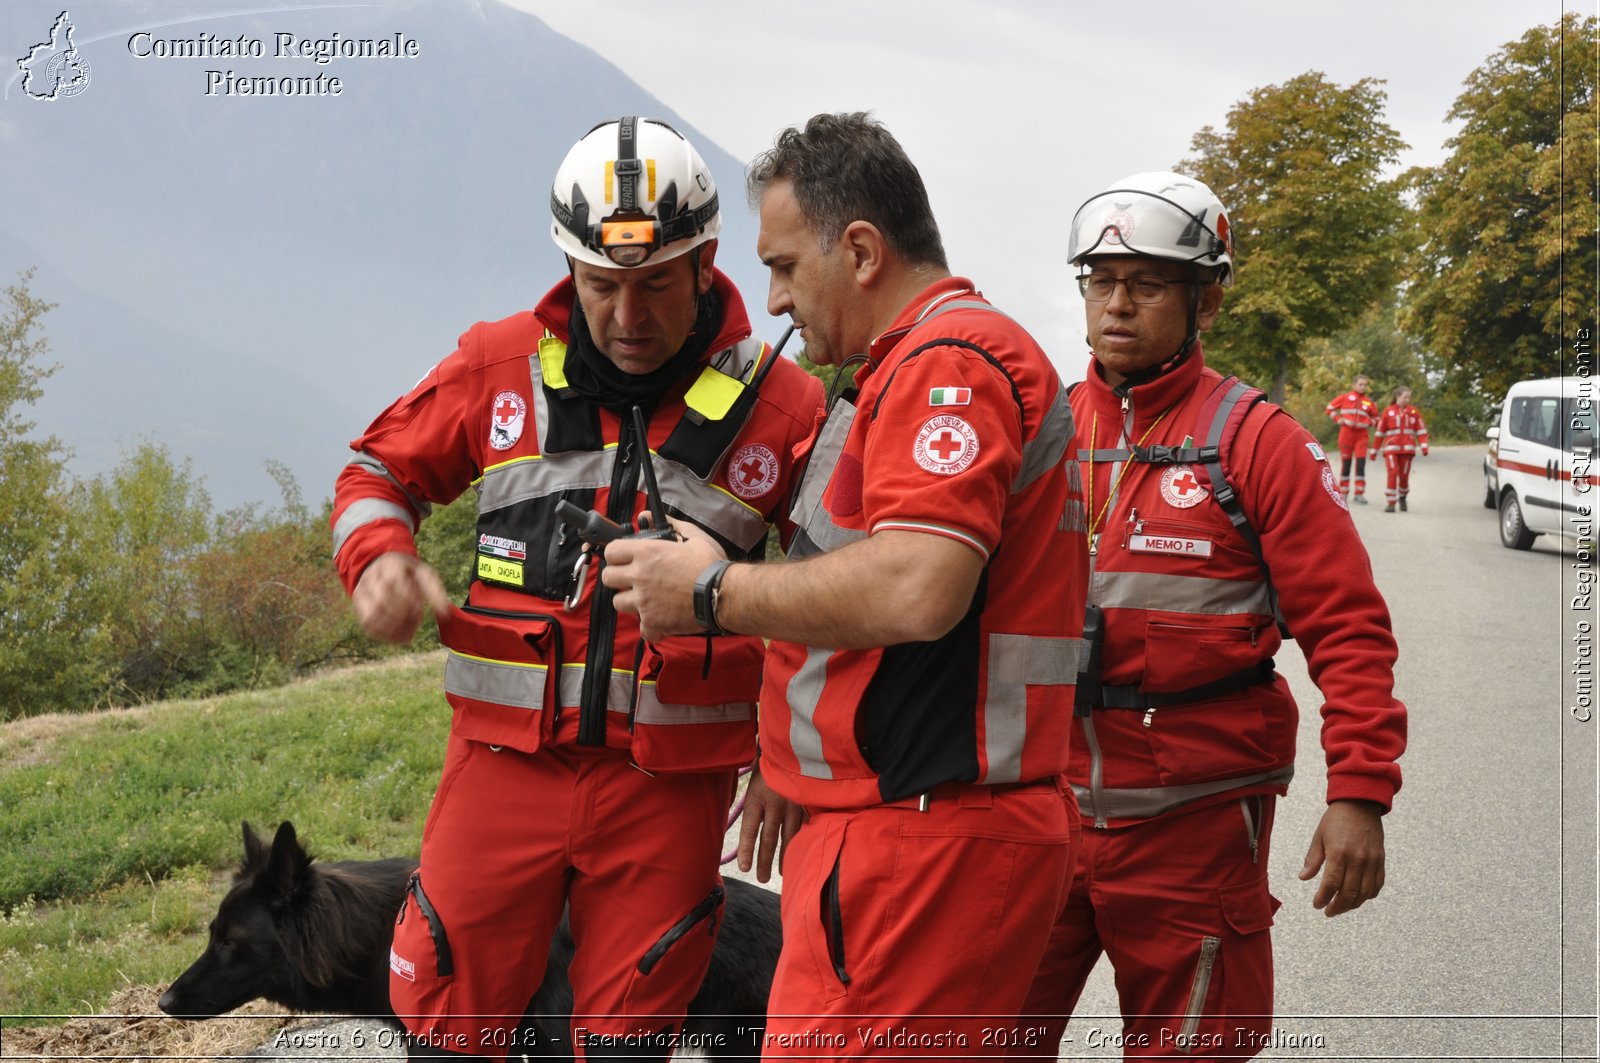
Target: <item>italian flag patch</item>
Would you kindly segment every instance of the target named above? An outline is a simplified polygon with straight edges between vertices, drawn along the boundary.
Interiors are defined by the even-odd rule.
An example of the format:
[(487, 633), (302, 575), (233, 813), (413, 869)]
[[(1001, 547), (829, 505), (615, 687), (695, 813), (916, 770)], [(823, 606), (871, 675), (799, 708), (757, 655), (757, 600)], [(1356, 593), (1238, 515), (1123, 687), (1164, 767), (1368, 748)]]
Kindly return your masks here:
[(958, 406), (969, 405), (971, 400), (971, 388), (940, 387), (930, 389), (929, 405), (933, 407)]

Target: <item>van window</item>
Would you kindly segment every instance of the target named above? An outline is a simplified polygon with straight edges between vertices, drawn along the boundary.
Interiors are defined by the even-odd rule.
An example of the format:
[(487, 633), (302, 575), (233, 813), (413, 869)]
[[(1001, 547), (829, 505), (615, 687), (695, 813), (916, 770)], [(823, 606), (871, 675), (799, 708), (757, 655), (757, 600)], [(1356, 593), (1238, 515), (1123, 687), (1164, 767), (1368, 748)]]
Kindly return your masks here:
[(1510, 419), (1510, 432), (1514, 437), (1545, 446), (1557, 447), (1561, 445), (1558, 434), (1560, 425), (1560, 399), (1555, 396), (1528, 396), (1513, 398), (1511, 402)]

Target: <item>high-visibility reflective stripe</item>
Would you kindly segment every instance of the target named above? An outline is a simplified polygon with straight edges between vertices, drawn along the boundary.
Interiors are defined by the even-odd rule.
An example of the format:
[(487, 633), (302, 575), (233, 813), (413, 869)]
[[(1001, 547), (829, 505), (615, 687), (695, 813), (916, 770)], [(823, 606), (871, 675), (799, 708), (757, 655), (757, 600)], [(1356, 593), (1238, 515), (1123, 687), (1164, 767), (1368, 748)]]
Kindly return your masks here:
[(446, 693), (481, 701), (539, 711), (544, 708), (547, 666), (498, 661), (466, 655), (451, 651), (446, 663), (444, 686)]
[(1143, 609), (1211, 615), (1259, 614), (1271, 615), (1273, 611), (1270, 592), (1266, 584), (1258, 580), (1231, 580), (1137, 572), (1114, 572), (1096, 571), (1092, 574), (1088, 598), (1091, 604), (1107, 608)]
[(821, 507), (823, 494), (842, 455), (847, 437), (857, 411), (851, 403), (841, 400), (835, 403), (814, 445), (791, 512), (791, 518), (798, 525), (804, 528), (812, 511)]
[(638, 701), (635, 711), (635, 721), (640, 724), (675, 725), (729, 723), (749, 721), (755, 717), (756, 707), (754, 702), (732, 702), (713, 705), (688, 705), (664, 703), (659, 699), (656, 682), (647, 681), (640, 684)]
[[(446, 662), (445, 691), (449, 693), (491, 703), (535, 710), (544, 709), (547, 683), (547, 665), (541, 664), (503, 661), (480, 657), (451, 650)], [(607, 710), (625, 715), (629, 710), (632, 693), (632, 672), (613, 669), (608, 681)], [(580, 705), (585, 667), (581, 664), (562, 665), (559, 681), (560, 697), (563, 708), (576, 708)]]
[(842, 454), (847, 437), (857, 411), (848, 401), (836, 402), (814, 446), (791, 512), (791, 518), (799, 529), (786, 556), (793, 560), (831, 551), (866, 537), (865, 532), (841, 527), (835, 523), (823, 504), (823, 495)]
[(406, 508), (385, 500), (368, 498), (355, 501), (343, 512), (333, 528), (333, 555), (336, 559), (347, 539), (361, 527), (378, 520), (393, 519), (401, 521), (414, 534), (415, 530), (412, 515)]
[[(618, 447), (612, 442), (602, 450), (569, 452), (541, 457), (520, 458), (486, 469), (477, 484), (479, 513), (492, 512), (517, 503), (576, 490), (598, 490), (610, 486)], [(715, 485), (701, 482), (692, 472), (678, 462), (655, 457), (655, 466), (662, 502), (680, 512), (693, 513), (695, 522), (748, 551), (766, 535), (767, 525), (762, 514)]]
[(1287, 785), (1293, 779), (1293, 765), (1255, 775), (1166, 787), (1112, 789), (1103, 788), (1096, 792), (1075, 784), (1073, 788), (1083, 812), (1094, 815), (1099, 821), (1109, 818), (1148, 818), (1163, 814), (1185, 804), (1204, 797), (1266, 783)]
[(833, 779), (833, 773), (823, 754), (820, 733), (815, 723), (815, 715), (824, 689), (827, 663), (833, 651), (808, 646), (806, 659), (789, 682), (786, 693), (791, 715), (789, 740), (802, 774), (811, 778)]
[(1023, 446), (1021, 467), (1011, 490), (1012, 495), (1019, 493), (1040, 477), (1061, 464), (1074, 433), (1074, 422), (1067, 389), (1061, 386), (1051, 407), (1047, 412), (1035, 438)]
[(988, 760), (988, 770), (983, 781), (992, 785), (1021, 781), (1022, 757), (1027, 735), (1027, 691), (1030, 686), (1052, 686), (1071, 685), (1076, 682), (1083, 645), (1082, 639), (1039, 637), (1015, 634), (993, 633), (988, 638), (987, 663), (988, 682), (985, 697), (985, 748)]
[[(548, 670), (546, 665), (495, 660), (451, 651), (446, 663), (445, 692), (481, 701), (538, 711), (544, 709)], [(704, 706), (661, 702), (655, 682), (640, 683), (638, 702), (634, 708), (636, 722), (657, 725), (742, 722), (755, 718), (756, 703), (746, 701)], [(607, 710), (622, 715), (628, 714), (632, 697), (632, 672), (613, 669), (608, 683)], [(576, 709), (580, 703), (585, 670), (582, 664), (563, 665), (559, 682), (562, 707)]]

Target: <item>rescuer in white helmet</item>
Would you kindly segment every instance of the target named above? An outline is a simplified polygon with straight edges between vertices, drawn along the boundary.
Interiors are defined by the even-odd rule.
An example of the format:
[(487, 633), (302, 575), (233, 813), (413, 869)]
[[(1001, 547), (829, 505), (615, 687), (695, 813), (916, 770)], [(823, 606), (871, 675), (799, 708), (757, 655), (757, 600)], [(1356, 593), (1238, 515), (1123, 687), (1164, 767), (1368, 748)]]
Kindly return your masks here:
[(1322, 876), (1310, 903), (1332, 917), (1376, 898), (1384, 883), (1383, 817), (1399, 788), (1407, 715), (1392, 693), (1396, 647), (1387, 610), (1335, 477), (1317, 441), (1258, 391), (1206, 367), (1200, 337), (1216, 321), (1235, 273), (1233, 230), (1223, 205), (1204, 183), (1176, 173), (1141, 173), (1116, 182), (1084, 203), (1073, 220), (1068, 253), (1083, 295), (1093, 362), (1070, 398), (1089, 526), (1091, 577), (1068, 778), (1081, 816), (1083, 843), (1073, 883), (1033, 986), (1021, 1027), (1044, 1026), (1043, 1041), (1012, 1053), (1052, 1059), (1089, 972), (1104, 953), (1113, 963), (1122, 1011), (1125, 1058), (1247, 1059), (1272, 1042), (1271, 924), (1277, 904), (1266, 878), (1274, 808), (1293, 774), (1298, 712), (1287, 683), (1272, 667), (1287, 630), (1297, 642), (1321, 691), (1328, 805), (1309, 845), (1300, 879)]
[[(753, 761), (763, 641), (719, 632), (647, 642), (597, 579), (585, 579), (592, 555), (558, 512), (564, 502), (626, 526), (644, 510), (652, 470), (664, 514), (699, 527), (740, 560), (760, 560), (772, 525), (787, 542), (794, 453), (809, 434), (822, 404), (821, 383), (754, 337), (738, 290), (713, 264), (721, 220), (716, 185), (700, 155), (678, 131), (655, 119), (626, 117), (599, 123), (567, 153), (550, 191), (551, 231), (568, 273), (533, 309), (468, 329), (455, 349), (351, 445), (356, 454), (338, 478), (333, 515), (335, 562), (365, 632), (384, 641), (407, 642), (429, 610), (449, 651), (443, 686), (454, 715), (443, 773), (424, 831), (420, 863), (394, 931), (389, 995), (414, 1057), (501, 1056), (530, 1047), (515, 1037), (520, 1017), (542, 979), (552, 935), (566, 908), (575, 948), (568, 973), (587, 1058), (666, 1059), (687, 1004), (701, 985), (724, 912), (718, 859), (739, 769)], [(433, 504), (447, 504), (473, 487), (477, 513), (470, 586), (462, 607), (450, 602), (438, 574), (416, 556), (414, 532)]]

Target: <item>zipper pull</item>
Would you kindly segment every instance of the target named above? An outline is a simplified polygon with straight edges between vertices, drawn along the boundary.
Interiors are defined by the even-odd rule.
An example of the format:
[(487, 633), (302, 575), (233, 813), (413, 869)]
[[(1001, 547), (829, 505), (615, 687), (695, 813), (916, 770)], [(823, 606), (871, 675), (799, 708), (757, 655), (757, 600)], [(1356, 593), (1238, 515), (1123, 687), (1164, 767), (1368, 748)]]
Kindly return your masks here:
[(1153, 718), (1157, 710), (1157, 706), (1150, 706), (1144, 714), (1142, 723), (1144, 727), (1149, 728), (1152, 726)]
[(1092, 533), (1089, 538), (1089, 548), (1088, 552), (1090, 557), (1095, 557), (1097, 554), (1097, 549), (1100, 533)]

